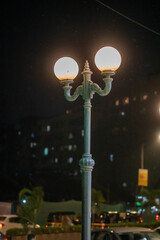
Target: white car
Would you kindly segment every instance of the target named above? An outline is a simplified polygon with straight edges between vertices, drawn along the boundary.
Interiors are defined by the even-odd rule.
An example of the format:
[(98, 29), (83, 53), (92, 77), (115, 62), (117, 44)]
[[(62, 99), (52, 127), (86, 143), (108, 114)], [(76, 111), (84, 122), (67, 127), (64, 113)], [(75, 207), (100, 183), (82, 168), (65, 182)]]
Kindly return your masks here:
[(159, 234), (160, 234), (160, 227), (158, 227), (155, 229), (153, 230)]
[[(7, 231), (8, 230), (12, 228), (23, 228), (23, 224), (27, 224), (28, 228), (33, 228), (34, 226), (34, 224), (24, 218), (20, 217), (16, 215), (0, 215), (0, 232), (4, 234), (5, 235)], [(35, 226), (36, 228), (40, 227), (37, 223)]]
[(112, 229), (118, 234), (121, 239), (122, 240), (160, 240), (160, 235), (154, 231), (149, 228), (139, 227), (113, 227)]

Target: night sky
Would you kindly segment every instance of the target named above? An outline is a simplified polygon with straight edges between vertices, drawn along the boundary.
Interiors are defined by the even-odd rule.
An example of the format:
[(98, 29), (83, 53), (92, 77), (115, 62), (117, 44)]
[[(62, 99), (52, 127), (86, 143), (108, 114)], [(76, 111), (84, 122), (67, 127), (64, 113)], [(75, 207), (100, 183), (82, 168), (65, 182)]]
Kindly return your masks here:
[(73, 57), (78, 62), (80, 70), (77, 80), (78, 85), (81, 80), (81, 74), (86, 58), (90, 63), (91, 69), (98, 77), (98, 71), (95, 67), (94, 61), (94, 57), (97, 51), (103, 46), (110, 45), (118, 49), (122, 56), (122, 64), (116, 75), (113, 87), (120, 89), (135, 81), (146, 81), (150, 76), (160, 74), (159, 62), (160, 50), (160, 5), (159, 0), (133, 1), (103, 0), (101, 1), (117, 11), (157, 32), (157, 33), (152, 32), (121, 16), (117, 13), (106, 7), (97, 1), (93, 0), (83, 1), (85, 0), (67, 1), (62, 0), (46, 1), (31, 1), (5, 1), (1, 9), (2, 21), (1, 41), (2, 63), (1, 67), (2, 71), (1, 80), (1, 123), (5, 124), (18, 122), (22, 118), (29, 116), (51, 116), (63, 112), (65, 108), (68, 104), (64, 98), (62, 89), (53, 73), (53, 66), (58, 57), (67, 56)]

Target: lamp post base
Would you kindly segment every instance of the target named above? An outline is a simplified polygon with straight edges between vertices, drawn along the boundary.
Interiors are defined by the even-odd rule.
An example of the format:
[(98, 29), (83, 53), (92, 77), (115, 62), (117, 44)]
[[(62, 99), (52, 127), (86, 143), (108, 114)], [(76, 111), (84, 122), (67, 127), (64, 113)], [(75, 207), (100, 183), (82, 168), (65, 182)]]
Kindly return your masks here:
[(83, 156), (79, 163), (82, 174), (82, 240), (90, 240), (91, 238), (91, 189), (92, 173), (93, 167), (95, 163), (91, 156)]

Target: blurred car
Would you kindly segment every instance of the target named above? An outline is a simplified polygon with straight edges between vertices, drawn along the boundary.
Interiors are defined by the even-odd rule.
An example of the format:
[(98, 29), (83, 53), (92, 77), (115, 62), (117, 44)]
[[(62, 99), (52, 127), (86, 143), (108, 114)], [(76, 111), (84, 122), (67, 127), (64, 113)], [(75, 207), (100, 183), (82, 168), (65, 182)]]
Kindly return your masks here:
[(0, 234), (0, 240), (8, 240), (6, 236), (5, 238), (5, 235), (1, 233)]
[(82, 216), (78, 215), (80, 216), (75, 216), (73, 219), (73, 224), (76, 225), (82, 224)]
[[(0, 215), (0, 232), (5, 235), (7, 231), (8, 230), (12, 228), (23, 228), (24, 224), (26, 224), (28, 228), (32, 228), (34, 227), (34, 224), (28, 220), (22, 217), (20, 217), (16, 215)], [(37, 228), (41, 227), (37, 224), (35, 226)]]
[(102, 223), (118, 223), (119, 221), (119, 213), (116, 211), (110, 211), (108, 212), (102, 212), (99, 216), (99, 221)]
[(112, 229), (118, 234), (121, 240), (160, 240), (160, 235), (156, 232), (150, 229), (151, 228), (135, 227), (113, 227)]
[(60, 226), (67, 225), (71, 226), (74, 225), (72, 218), (73, 219), (75, 215), (75, 213), (73, 212), (50, 212), (48, 216), (47, 221), (46, 227), (50, 226), (55, 227)]
[(156, 215), (156, 221), (160, 221), (160, 213), (159, 211)]
[(99, 229), (95, 230), (92, 230), (91, 235), (91, 240), (121, 240), (119, 236), (114, 230), (107, 228), (103, 230), (97, 230)]
[(135, 211), (125, 212), (109, 211), (107, 212), (101, 212), (99, 215), (95, 214), (93, 215), (92, 213), (92, 229), (99, 228), (103, 229), (107, 227), (111, 223), (131, 222), (133, 222), (139, 223), (143, 222), (142, 215)]
[(142, 223), (143, 221), (141, 214), (136, 211), (130, 211), (128, 212), (120, 212), (119, 215), (119, 222), (129, 222)]
[(158, 232), (156, 233), (160, 234), (160, 227), (156, 227), (158, 228), (154, 229), (154, 232)]

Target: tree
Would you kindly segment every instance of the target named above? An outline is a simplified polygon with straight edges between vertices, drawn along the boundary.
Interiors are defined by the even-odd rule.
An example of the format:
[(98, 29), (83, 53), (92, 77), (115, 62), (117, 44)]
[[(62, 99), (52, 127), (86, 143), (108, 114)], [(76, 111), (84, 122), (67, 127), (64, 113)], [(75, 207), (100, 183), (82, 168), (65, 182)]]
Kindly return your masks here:
[(31, 190), (27, 188), (23, 188), (19, 193), (19, 198), (20, 204), (21, 202), (19, 209), (18, 207), (17, 213), (19, 216), (23, 216), (25, 218), (29, 220), (35, 224), (36, 222), (37, 213), (38, 213), (41, 208), (43, 204), (44, 191), (43, 191), (42, 187), (38, 186), (36, 187), (35, 187)]
[(150, 219), (151, 213), (151, 207), (153, 206), (157, 206), (155, 207), (159, 208), (159, 204), (156, 203), (156, 198), (160, 198), (160, 190), (158, 189), (153, 190), (149, 191), (148, 189), (143, 189), (140, 194), (141, 194), (141, 195), (143, 198), (142, 205), (142, 209), (145, 209), (146, 213), (146, 220), (148, 221), (152, 220)]
[(92, 212), (93, 214), (98, 213), (100, 213), (100, 205), (101, 203), (106, 201), (101, 191), (99, 190), (95, 190), (97, 189), (92, 188)]

